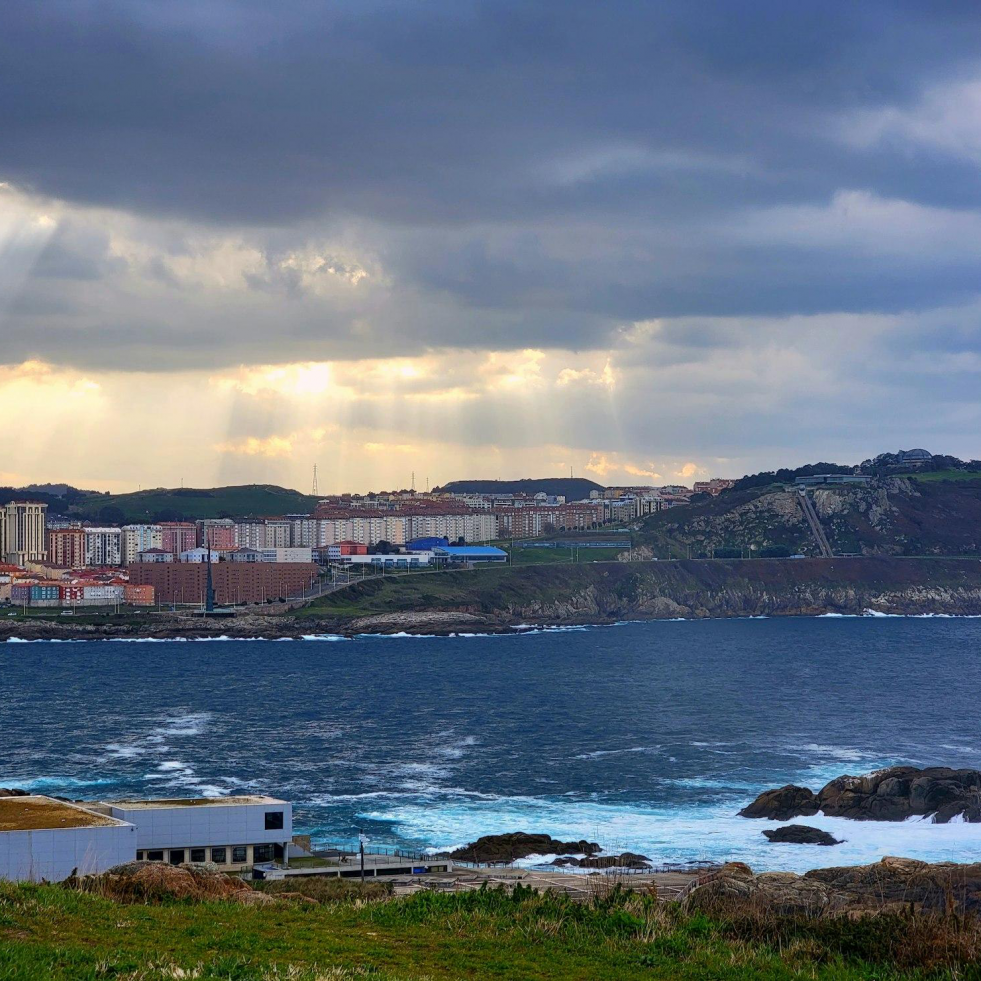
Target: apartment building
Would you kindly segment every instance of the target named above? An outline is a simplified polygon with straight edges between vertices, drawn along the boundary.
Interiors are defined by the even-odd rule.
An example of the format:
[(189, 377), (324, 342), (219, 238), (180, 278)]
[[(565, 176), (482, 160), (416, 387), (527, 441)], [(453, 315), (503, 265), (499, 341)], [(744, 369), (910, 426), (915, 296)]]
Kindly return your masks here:
[(92, 567), (120, 566), (122, 562), (122, 529), (117, 527), (88, 527), (83, 529), (85, 537), (85, 566)]
[(135, 563), (140, 552), (163, 549), (163, 536), (162, 527), (158, 524), (130, 524), (122, 527), (122, 564), (130, 564)]
[(52, 529), (48, 531), (48, 563), (55, 567), (69, 569), (82, 568), (85, 564), (85, 534), (84, 529), (80, 528), (64, 528)]
[(29, 562), (43, 562), (46, 557), (46, 518), (47, 504), (28, 501), (11, 501), (0, 509), (0, 556), (8, 563), (22, 566)]
[(197, 528), (193, 522), (161, 522), (161, 548), (165, 551), (169, 552), (176, 556), (195, 547), (197, 543)]
[(236, 526), (233, 520), (225, 518), (217, 519), (204, 519), (196, 522), (196, 542), (198, 546), (204, 547), (210, 545), (211, 548), (222, 550), (237, 548)]

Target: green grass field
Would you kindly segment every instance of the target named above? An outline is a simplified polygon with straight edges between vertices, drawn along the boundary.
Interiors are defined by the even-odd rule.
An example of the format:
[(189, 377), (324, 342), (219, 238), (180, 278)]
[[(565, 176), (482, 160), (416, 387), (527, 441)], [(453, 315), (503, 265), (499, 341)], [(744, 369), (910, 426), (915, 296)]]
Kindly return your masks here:
[(568, 564), (574, 561), (582, 563), (591, 562), (615, 561), (620, 552), (625, 550), (614, 548), (581, 548), (577, 550), (571, 550), (567, 547), (553, 548), (515, 547), (512, 552), (512, 561), (514, 565)]
[(950, 470), (943, 470), (941, 471), (927, 472), (908, 475), (913, 479), (919, 482), (931, 483), (957, 481), (958, 482), (967, 481), (981, 483), (981, 473), (974, 471)]
[(0, 980), (5, 981), (64, 981), (214, 979), (229, 981), (407, 981), (473, 979), (545, 981), (618, 981), (622, 979), (770, 981), (897, 981), (933, 978), (978, 979), (976, 921), (954, 918), (931, 924), (890, 916), (861, 921), (843, 919), (714, 921), (700, 914), (686, 914), (649, 896), (618, 891), (586, 903), (517, 889), (514, 896), (495, 891), (447, 894), (425, 892), (406, 899), (371, 901), (346, 899), (330, 903), (257, 907), (217, 902), (167, 901), (150, 905), (128, 905), (55, 886), (0, 885)]

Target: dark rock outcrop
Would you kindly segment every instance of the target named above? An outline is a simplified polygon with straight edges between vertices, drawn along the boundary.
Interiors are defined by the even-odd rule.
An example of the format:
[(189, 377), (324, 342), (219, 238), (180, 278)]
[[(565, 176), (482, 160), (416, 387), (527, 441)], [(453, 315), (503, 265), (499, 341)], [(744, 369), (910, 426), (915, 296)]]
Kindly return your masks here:
[(476, 841), (448, 853), (449, 857), (456, 860), (483, 863), (508, 863), (533, 855), (580, 855), (590, 857), (602, 850), (597, 843), (584, 840), (568, 842), (553, 839), (549, 834), (513, 833), (483, 836)]
[(28, 791), (20, 789), (4, 788), (0, 788), (0, 798), (4, 798), (28, 796), (30, 795)]
[(981, 823), (981, 771), (935, 767), (921, 769), (900, 765), (860, 776), (843, 775), (829, 782), (816, 795), (806, 788), (791, 786), (765, 792), (739, 813), (745, 817), (766, 817), (780, 821), (821, 812), (827, 815), (860, 820), (900, 821), (912, 816), (932, 816), (935, 823), (945, 823), (958, 816), (969, 822)]
[(556, 866), (601, 869), (617, 868), (646, 869), (651, 868), (651, 861), (645, 856), (628, 852), (618, 854), (591, 856), (580, 859), (572, 857), (565, 857), (554, 860), (551, 864)]
[(873, 914), (888, 911), (943, 912), (949, 910), (960, 913), (981, 911), (981, 864), (927, 863), (908, 859), (888, 857), (873, 865), (819, 869), (800, 875), (793, 873), (753, 873), (749, 867), (739, 863), (729, 863), (717, 872), (701, 877), (682, 899), (686, 909), (731, 915), (758, 913), (800, 916)]
[(740, 816), (751, 818), (764, 818), (772, 820), (784, 821), (798, 816), (815, 814), (818, 810), (818, 801), (816, 795), (807, 788), (795, 785), (787, 785), (781, 788), (765, 791), (750, 804), (739, 812)]
[(826, 831), (808, 826), (802, 825), (790, 825), (779, 828), (763, 830), (762, 834), (772, 843), (781, 843), (829, 846), (840, 844), (841, 840), (835, 838)]

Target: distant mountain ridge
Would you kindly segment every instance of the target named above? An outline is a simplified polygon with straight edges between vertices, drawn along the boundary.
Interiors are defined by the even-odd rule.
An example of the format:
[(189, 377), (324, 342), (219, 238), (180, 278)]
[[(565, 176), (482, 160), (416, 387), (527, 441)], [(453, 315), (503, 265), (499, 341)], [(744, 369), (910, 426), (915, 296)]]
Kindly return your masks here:
[(551, 496), (563, 496), (569, 501), (588, 499), (591, 491), (604, 491), (604, 486), (586, 478), (528, 478), (516, 480), (455, 480), (433, 490), (446, 493), (519, 494), (534, 495), (541, 492)]

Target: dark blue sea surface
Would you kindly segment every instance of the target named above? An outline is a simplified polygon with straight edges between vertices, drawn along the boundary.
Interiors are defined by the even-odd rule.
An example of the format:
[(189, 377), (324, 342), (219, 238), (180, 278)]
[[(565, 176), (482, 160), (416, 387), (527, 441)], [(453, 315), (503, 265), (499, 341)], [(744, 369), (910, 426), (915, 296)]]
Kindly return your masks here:
[(774, 824), (736, 818), (735, 812), (762, 789), (795, 781), (816, 789), (833, 776), (898, 763), (981, 767), (981, 620), (951, 618), (831, 617), (662, 622), (478, 637), (372, 637), (294, 641), (0, 643), (0, 784), (81, 798), (223, 795), (258, 790), (294, 801), (296, 827), (322, 841), (350, 840), (361, 829), (375, 842), (428, 848), (460, 844), (481, 834), (513, 830), (541, 831), (642, 852), (661, 862), (738, 858), (760, 866), (802, 869), (901, 854), (932, 859), (976, 860), (981, 854), (981, 826), (913, 821), (890, 824), (807, 818), (848, 841), (835, 850), (769, 845), (759, 831)]

